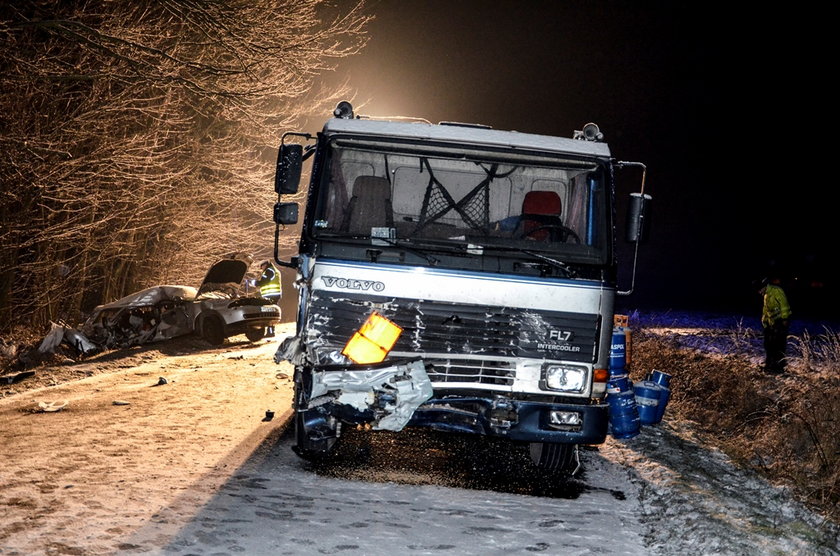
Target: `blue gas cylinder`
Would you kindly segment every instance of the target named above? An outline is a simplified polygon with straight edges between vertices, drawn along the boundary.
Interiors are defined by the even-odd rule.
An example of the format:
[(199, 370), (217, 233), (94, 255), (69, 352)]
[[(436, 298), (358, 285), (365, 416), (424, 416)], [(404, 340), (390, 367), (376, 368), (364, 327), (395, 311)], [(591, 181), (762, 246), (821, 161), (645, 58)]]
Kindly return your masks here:
[(611, 376), (608, 381), (606, 390), (608, 395), (611, 394), (617, 394), (620, 392), (628, 391), (632, 389), (632, 384), (626, 374), (621, 376)]
[(608, 384), (608, 391), (612, 388), (615, 392), (611, 392), (606, 396), (609, 407), (609, 416), (610, 432), (616, 439), (627, 439), (637, 436), (640, 431), (641, 425), (634, 394), (629, 381), (626, 377), (620, 377), (613, 382), (612, 378)]
[(613, 329), (611, 341), (609, 361), (609, 370), (611, 376), (617, 376), (626, 375), (626, 336), (624, 330), (619, 327)]
[(635, 398), (638, 409), (641, 425), (651, 425), (659, 422), (657, 418), (659, 417), (658, 407), (662, 389), (660, 385), (655, 382), (648, 380), (635, 382), (634, 388)]
[(659, 423), (663, 418), (667, 404), (670, 398), (671, 392), (669, 387), (671, 378), (672, 378), (670, 374), (654, 369), (650, 375), (650, 380), (658, 384), (659, 384), (661, 390), (657, 408), (657, 417), (656, 422)]
[(655, 369), (650, 372), (649, 380), (667, 388), (669, 387), (672, 376), (669, 374)]

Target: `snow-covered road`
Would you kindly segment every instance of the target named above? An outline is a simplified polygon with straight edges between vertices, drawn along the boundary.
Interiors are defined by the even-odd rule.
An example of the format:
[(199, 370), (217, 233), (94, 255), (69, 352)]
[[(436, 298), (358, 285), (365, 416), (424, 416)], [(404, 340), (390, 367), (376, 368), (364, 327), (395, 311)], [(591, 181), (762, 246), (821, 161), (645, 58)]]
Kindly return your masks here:
[[(411, 554), (515, 554), (519, 553), (660, 555), (707, 554), (757, 555), (778, 554), (838, 555), (837, 541), (819, 518), (792, 501), (786, 493), (733, 466), (723, 453), (709, 448), (691, 430), (669, 424), (646, 428), (638, 438), (621, 441), (611, 439), (597, 449), (582, 451), (583, 475), (555, 491), (539, 483), (551, 478), (537, 475), (509, 483), (496, 479), (484, 486), (458, 469), (459, 450), (446, 454), (432, 431), (421, 443), (431, 447), (428, 469), (412, 455), (389, 466), (376, 459), (375, 452), (393, 449), (393, 438), (373, 439), (359, 452), (362, 464), (350, 457), (327, 468), (313, 468), (293, 455), (289, 433), (264, 445), (161, 552), (167, 554), (353, 554), (376, 555)], [(137, 544), (156, 532), (154, 522), (137, 534)], [(503, 454), (491, 475), (510, 465), (510, 454)], [(165, 523), (168, 517), (162, 512), (155, 520)], [(451, 486), (459, 481), (470, 487)]]
[[(533, 469), (526, 453), (503, 440), (408, 429), (399, 433), (347, 431), (332, 463), (314, 468), (292, 454), (292, 439), (281, 421), (291, 415), (291, 369), (271, 362), (274, 345), (242, 342), (207, 350), (169, 344), (170, 354), (146, 349), (122, 358), (97, 357), (71, 368), (86, 379), (11, 395), (0, 401), (0, 419), (5, 425), (0, 443), (0, 555), (104, 554), (247, 555), (505, 554), (509, 553), (665, 555), (795, 555), (840, 556), (838, 528), (795, 502), (789, 493), (736, 466), (691, 424), (667, 413), (662, 424), (644, 428), (639, 436), (582, 450), (583, 473), (571, 481)], [(67, 409), (56, 413), (32, 412), (42, 399), (71, 401)], [(267, 407), (277, 411), (272, 422), (262, 420)], [(164, 388), (156, 385), (161, 374), (170, 380)]]

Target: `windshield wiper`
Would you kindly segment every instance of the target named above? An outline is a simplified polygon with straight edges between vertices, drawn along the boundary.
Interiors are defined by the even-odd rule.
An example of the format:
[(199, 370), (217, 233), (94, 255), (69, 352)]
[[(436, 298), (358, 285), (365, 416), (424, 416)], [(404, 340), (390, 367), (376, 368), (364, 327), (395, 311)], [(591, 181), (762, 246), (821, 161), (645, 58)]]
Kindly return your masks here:
[(377, 237), (376, 240), (381, 241), (390, 245), (404, 250), (425, 259), (430, 265), (435, 266), (441, 261), (433, 256), (416, 247), (408, 245), (403, 241), (393, 240), (389, 238)]
[(577, 273), (566, 263), (539, 253), (527, 249), (506, 245), (486, 245), (470, 243), (468, 247), (479, 248), (483, 250), (497, 250), (513, 252), (525, 254), (548, 263), (555, 268), (562, 270), (568, 278), (577, 277)]
[(328, 239), (336, 243), (353, 244), (365, 243), (374, 246), (385, 244), (404, 250), (426, 260), (430, 265), (434, 266), (438, 264), (440, 260), (426, 252), (424, 248), (408, 245), (402, 240), (396, 240), (384, 237), (354, 236), (341, 233), (329, 232), (323, 232), (316, 235), (316, 240)]
[(521, 249), (517, 249), (517, 251), (527, 254), (550, 264), (559, 269), (563, 270), (566, 274), (566, 276), (572, 278), (576, 276), (576, 273), (570, 266), (563, 262), (541, 254), (529, 250)]

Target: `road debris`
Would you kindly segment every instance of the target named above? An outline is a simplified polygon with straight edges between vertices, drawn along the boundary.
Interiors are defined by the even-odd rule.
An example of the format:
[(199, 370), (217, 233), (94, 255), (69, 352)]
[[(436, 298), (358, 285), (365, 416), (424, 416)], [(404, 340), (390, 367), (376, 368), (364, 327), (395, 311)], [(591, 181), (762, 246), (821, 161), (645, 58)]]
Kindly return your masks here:
[(43, 401), (39, 402), (38, 406), (41, 412), (57, 412), (61, 410), (67, 406), (68, 402), (67, 399), (63, 401), (57, 401), (47, 402)]
[(12, 373), (8, 374), (0, 375), (0, 383), (8, 384), (12, 384), (35, 375), (35, 371), (22, 371), (24, 372)]
[(91, 355), (101, 350), (101, 348), (90, 341), (85, 335), (78, 331), (61, 323), (50, 322), (51, 328), (42, 341), (38, 348), (39, 353), (54, 353), (61, 343), (65, 343), (72, 347), (81, 356)]

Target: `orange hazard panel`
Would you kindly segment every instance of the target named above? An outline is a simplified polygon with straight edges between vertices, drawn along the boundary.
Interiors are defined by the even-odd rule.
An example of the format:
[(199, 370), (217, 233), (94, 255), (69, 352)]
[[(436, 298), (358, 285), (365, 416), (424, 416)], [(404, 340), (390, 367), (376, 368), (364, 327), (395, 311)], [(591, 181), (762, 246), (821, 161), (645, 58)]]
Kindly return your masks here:
[(402, 332), (402, 328), (374, 311), (361, 327), (350, 339), (341, 353), (358, 364), (368, 364), (381, 362), (388, 354)]

